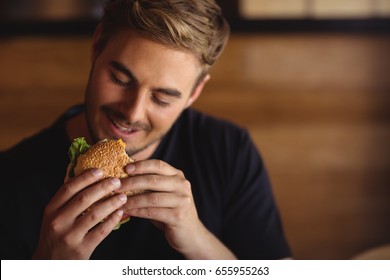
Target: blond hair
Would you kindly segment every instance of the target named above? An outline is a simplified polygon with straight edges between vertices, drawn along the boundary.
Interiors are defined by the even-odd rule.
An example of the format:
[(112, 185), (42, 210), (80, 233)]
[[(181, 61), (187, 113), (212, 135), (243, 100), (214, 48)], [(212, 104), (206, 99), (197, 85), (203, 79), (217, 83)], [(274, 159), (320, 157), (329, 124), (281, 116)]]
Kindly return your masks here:
[(197, 57), (206, 70), (213, 65), (222, 52), (228, 39), (229, 33), (229, 25), (222, 15), (221, 10), (214, 0), (109, 0), (106, 4), (104, 10), (104, 15), (101, 21), (102, 31), (98, 47), (100, 51), (104, 48), (110, 37), (118, 30), (124, 28), (129, 28), (137, 32), (147, 38), (166, 45), (179, 49), (189, 51)]

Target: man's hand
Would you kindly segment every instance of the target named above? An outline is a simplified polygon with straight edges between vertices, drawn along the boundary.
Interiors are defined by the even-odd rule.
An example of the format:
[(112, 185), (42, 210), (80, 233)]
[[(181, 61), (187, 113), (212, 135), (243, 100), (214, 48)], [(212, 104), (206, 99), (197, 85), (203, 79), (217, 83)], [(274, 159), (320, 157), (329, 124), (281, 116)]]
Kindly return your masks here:
[(101, 170), (90, 170), (65, 182), (59, 189), (46, 207), (44, 213), (39, 242), (33, 258), (38, 259), (88, 259), (99, 243), (113, 230), (120, 220), (123, 214), (123, 210), (117, 210), (126, 202), (127, 198), (124, 194), (119, 194), (101, 202), (95, 203), (106, 195), (114, 191), (120, 187), (120, 180), (111, 178), (99, 181), (102, 175)]
[(235, 256), (213, 235), (206, 229), (198, 217), (192, 194), (190, 182), (186, 179), (182, 171), (176, 169), (163, 161), (155, 160), (147, 160), (133, 163), (127, 166), (126, 170), (131, 176), (122, 180), (122, 186), (117, 192), (123, 192), (140, 189), (150, 191), (144, 194), (129, 197), (127, 202), (123, 208), (126, 214), (137, 217), (150, 219), (161, 228), (162, 228), (169, 243), (173, 248), (184, 255), (187, 259), (205, 259), (212, 258), (216, 259), (235, 258)]

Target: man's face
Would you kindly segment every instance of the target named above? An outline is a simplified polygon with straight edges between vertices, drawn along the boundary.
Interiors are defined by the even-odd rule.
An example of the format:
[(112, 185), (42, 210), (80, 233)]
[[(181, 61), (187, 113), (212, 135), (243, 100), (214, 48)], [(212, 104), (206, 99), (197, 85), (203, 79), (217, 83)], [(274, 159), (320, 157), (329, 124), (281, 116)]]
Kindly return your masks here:
[(192, 94), (196, 80), (201, 72), (201, 67), (194, 55), (179, 50), (173, 49), (146, 39), (133, 32), (124, 30), (116, 33), (108, 42), (106, 46), (95, 59), (88, 85), (86, 95), (87, 120), (91, 136), (95, 142), (106, 138), (121, 139), (127, 144), (127, 152), (132, 155), (154, 149), (163, 135), (167, 133), (182, 111), (191, 104), (197, 98), (197, 94)]

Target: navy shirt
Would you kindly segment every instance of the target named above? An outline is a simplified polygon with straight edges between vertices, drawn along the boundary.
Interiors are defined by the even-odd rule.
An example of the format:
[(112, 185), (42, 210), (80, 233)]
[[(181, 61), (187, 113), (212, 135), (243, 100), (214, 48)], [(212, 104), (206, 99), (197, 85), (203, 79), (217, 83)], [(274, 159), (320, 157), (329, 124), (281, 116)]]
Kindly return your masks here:
[[(217, 119), (188, 108), (182, 114), (155, 151), (151, 158), (160, 159), (181, 170), (191, 183), (194, 199), (200, 220), (216, 236), (241, 259), (276, 259), (290, 256), (291, 254), (285, 238), (267, 174), (260, 156), (246, 130), (223, 120)], [(1, 249), (1, 259), (30, 259), (37, 245), (44, 208), (58, 188), (62, 185), (68, 163), (68, 150), (70, 143), (65, 131), (65, 121), (83, 110), (83, 106), (77, 106), (67, 112), (49, 128), (23, 141), (11, 149), (0, 153), (0, 166), (2, 181)], [(163, 232), (146, 219), (132, 218), (130, 222), (122, 225), (120, 229), (112, 232), (96, 249), (92, 255), (91, 259), (183, 259), (181, 255), (169, 246)]]

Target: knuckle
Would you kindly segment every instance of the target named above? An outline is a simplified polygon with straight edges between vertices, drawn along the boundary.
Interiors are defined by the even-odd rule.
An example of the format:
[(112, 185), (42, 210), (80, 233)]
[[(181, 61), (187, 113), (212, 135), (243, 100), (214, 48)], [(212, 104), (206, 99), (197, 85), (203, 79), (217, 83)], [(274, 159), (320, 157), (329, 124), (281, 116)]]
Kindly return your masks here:
[(73, 192), (74, 188), (72, 183), (70, 182), (68, 182), (64, 184), (63, 189), (64, 193), (69, 194), (73, 194)]
[(97, 212), (94, 208), (90, 208), (92, 209), (88, 212), (88, 218), (91, 222), (95, 223), (101, 220), (100, 219), (100, 218)]
[(148, 202), (152, 204), (153, 205), (155, 205), (159, 203), (160, 199), (160, 195), (158, 193), (152, 192), (153, 193), (149, 193), (147, 196)]
[(146, 218), (155, 218), (157, 214), (157, 212), (155, 208), (151, 208), (147, 207), (149, 208), (143, 208), (135, 210), (134, 213), (138, 216)]
[(98, 235), (103, 238), (107, 236), (109, 233), (110, 232), (106, 227), (102, 226), (98, 229)]
[(185, 206), (191, 205), (192, 203), (192, 201), (191, 197), (187, 196), (186, 196), (182, 199), (181, 200), (182, 204)]
[[(75, 242), (74, 241), (71, 235), (65, 235), (64, 237), (63, 235), (62, 242), (68, 247), (74, 247), (71, 245)], [(74, 252), (78, 254), (80, 252), (77, 252), (77, 248), (73, 248)]]
[(77, 247), (73, 249), (74, 255), (75, 255), (77, 259), (82, 259), (84, 254), (82, 249)]
[(179, 224), (180, 223), (184, 220), (184, 213), (181, 211), (174, 211), (173, 216), (175, 222)]
[(147, 216), (151, 217), (155, 217), (157, 213), (157, 211), (155, 209), (151, 208), (147, 208), (146, 211)]
[(183, 178), (185, 177), (185, 176), (182, 170), (178, 170), (177, 173), (177, 175)]
[(159, 170), (163, 170), (166, 166), (165, 162), (161, 160), (158, 160), (156, 161), (157, 167)]
[(94, 190), (100, 193), (107, 193), (111, 188), (110, 189), (111, 185), (109, 179), (107, 179), (103, 181), (99, 184), (95, 185)]
[(61, 224), (57, 219), (53, 219), (49, 224), (49, 231), (52, 233), (56, 233), (60, 231)]
[(191, 184), (189, 180), (185, 179), (183, 180), (183, 184), (185, 187), (190, 189), (191, 188)]
[(157, 184), (159, 181), (159, 176), (154, 174), (150, 174), (152, 175), (149, 175), (149, 184), (153, 186)]
[(191, 185), (190, 181), (183, 177), (181, 177), (180, 182), (180, 183), (184, 189), (185, 188), (187, 191), (191, 190)]
[[(122, 193), (121, 195), (123, 198), (118, 197), (120, 196), (120, 195), (113, 195), (107, 199), (106, 200), (107, 204), (108, 202), (108, 207), (111, 209), (115, 209), (119, 207), (121, 205), (127, 202), (127, 196), (125, 196), (124, 197)], [(125, 201), (123, 200), (121, 199), (125, 199)]]
[(124, 207), (126, 207), (130, 208), (135, 207), (138, 203), (138, 196), (135, 195), (135, 196), (128, 197), (127, 201)]
[(81, 204), (85, 204), (88, 200), (88, 195), (87, 195), (84, 193), (80, 193), (77, 197), (77, 201)]

